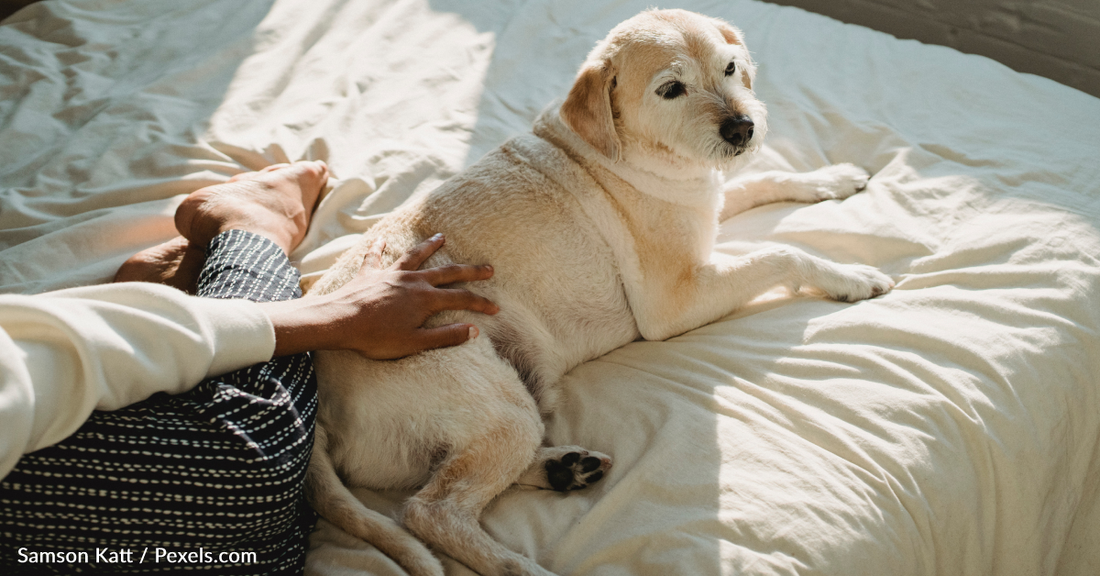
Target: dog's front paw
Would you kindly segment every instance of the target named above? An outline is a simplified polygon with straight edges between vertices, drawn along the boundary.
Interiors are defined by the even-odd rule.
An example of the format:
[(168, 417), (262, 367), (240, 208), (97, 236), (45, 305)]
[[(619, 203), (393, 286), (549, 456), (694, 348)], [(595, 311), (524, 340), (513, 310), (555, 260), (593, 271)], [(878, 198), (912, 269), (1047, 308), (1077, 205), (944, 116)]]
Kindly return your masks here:
[(891, 278), (874, 267), (856, 264), (838, 264), (836, 269), (816, 280), (813, 287), (822, 292), (828, 298), (842, 302), (854, 302), (876, 297), (888, 292), (896, 285)]
[(866, 188), (870, 177), (867, 171), (853, 164), (847, 163), (841, 163), (824, 167), (807, 174), (805, 182), (808, 186), (815, 202), (832, 199), (844, 199)]

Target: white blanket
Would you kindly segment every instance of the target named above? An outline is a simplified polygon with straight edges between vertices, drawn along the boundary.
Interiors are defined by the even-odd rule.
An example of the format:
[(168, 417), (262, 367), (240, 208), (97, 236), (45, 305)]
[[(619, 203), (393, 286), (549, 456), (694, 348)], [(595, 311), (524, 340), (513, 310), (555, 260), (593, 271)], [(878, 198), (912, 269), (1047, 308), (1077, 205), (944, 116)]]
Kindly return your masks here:
[[(774, 292), (734, 316), (665, 342), (637, 342), (573, 370), (562, 383), (569, 405), (547, 423), (552, 442), (582, 445), (613, 455), (616, 466), (600, 484), (575, 494), (510, 490), (488, 508), (483, 524), (506, 544), (561, 574), (1093, 575), (1100, 567), (1100, 100), (992, 62), (751, 0), (683, 0), (676, 5), (726, 19), (742, 28), (759, 67), (758, 94), (770, 107), (769, 146), (750, 167), (806, 170), (847, 160), (874, 174), (867, 191), (842, 202), (764, 206), (723, 223), (719, 249), (739, 254), (780, 241), (832, 259), (876, 265), (899, 280), (894, 293), (849, 305)], [(296, 259), (309, 274), (323, 270), (352, 237), (417, 190), (435, 185), (529, 124), (544, 105), (565, 94), (584, 55), (613, 25), (650, 5), (643, 0), (277, 0), (139, 0), (117, 3), (90, 0), (34, 4), (0, 26), (0, 291), (32, 292), (108, 280), (127, 255), (173, 236), (171, 214), (184, 193), (275, 161), (324, 158), (338, 177)], [(306, 570), (313, 575), (403, 574), (388, 558), (321, 521)], [(363, 493), (365, 501), (387, 510), (403, 495)], [(470, 572), (449, 561), (450, 574)]]

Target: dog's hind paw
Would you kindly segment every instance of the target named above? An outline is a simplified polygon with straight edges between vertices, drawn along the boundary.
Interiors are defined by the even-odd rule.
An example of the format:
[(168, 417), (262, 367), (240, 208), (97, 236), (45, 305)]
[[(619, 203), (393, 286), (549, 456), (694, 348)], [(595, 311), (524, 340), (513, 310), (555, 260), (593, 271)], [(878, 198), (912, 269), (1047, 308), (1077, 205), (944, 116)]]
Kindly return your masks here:
[(558, 491), (569, 491), (582, 489), (602, 479), (612, 465), (611, 458), (604, 454), (574, 446), (541, 448), (533, 464), (516, 483), (525, 486)]

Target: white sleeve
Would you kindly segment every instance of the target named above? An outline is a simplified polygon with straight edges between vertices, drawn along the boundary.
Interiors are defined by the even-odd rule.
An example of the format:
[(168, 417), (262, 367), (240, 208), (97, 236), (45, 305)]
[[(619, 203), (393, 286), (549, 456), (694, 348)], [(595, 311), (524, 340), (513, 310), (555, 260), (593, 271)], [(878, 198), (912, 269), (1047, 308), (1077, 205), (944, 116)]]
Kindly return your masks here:
[(179, 393), (190, 389), (206, 377), (221, 374), (271, 359), (275, 345), (274, 328), (265, 313), (253, 302), (192, 297), (166, 286), (144, 283), (121, 283), (70, 289), (39, 295), (0, 295), (0, 478), (4, 478), (23, 454), (54, 444), (76, 431), (95, 409), (112, 410), (137, 402), (158, 392)]

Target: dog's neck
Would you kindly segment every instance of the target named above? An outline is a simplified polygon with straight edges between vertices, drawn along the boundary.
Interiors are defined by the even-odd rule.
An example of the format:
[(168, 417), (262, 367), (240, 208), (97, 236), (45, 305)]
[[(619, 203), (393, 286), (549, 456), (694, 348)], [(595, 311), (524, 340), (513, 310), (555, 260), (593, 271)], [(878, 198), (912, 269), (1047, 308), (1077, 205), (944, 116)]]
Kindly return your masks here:
[(663, 154), (650, 152), (634, 145), (627, 144), (623, 146), (619, 161), (615, 162), (602, 155), (598, 156), (599, 161), (608, 169), (643, 193), (671, 203), (696, 208), (713, 207), (718, 199), (719, 173), (711, 167), (677, 162)]
[(581, 139), (559, 116), (559, 107), (555, 104), (543, 112), (535, 122), (536, 132), (547, 130), (576, 150), (586, 150), (585, 156), (644, 194), (674, 204), (691, 208), (713, 211), (720, 209), (721, 197), (719, 190), (720, 175), (717, 170), (704, 165), (673, 161), (662, 155), (642, 150), (640, 146), (625, 143), (619, 161), (613, 161)]

